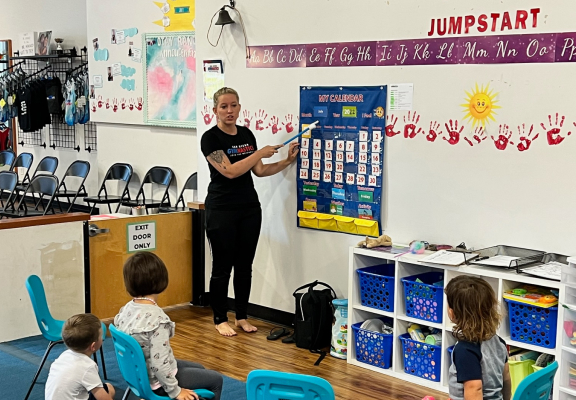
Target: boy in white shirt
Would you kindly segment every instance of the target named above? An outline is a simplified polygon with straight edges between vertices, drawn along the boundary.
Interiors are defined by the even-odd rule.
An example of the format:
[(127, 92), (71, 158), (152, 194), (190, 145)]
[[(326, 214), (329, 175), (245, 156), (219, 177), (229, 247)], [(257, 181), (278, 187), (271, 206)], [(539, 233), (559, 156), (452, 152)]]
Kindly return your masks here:
[(45, 389), (45, 400), (113, 400), (115, 390), (109, 383), (103, 384), (98, 373), (98, 366), (90, 357), (99, 350), (103, 342), (101, 321), (92, 314), (79, 314), (69, 318), (63, 326), (62, 335), (63, 340), (68, 349), (63, 353), (52, 363)]

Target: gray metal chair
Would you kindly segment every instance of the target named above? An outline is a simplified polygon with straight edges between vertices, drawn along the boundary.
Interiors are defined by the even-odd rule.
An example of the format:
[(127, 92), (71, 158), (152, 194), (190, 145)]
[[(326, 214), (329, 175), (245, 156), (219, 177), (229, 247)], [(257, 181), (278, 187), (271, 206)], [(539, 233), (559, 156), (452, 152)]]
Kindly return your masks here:
[[(88, 196), (84, 183), (90, 171), (90, 162), (78, 160), (72, 163), (68, 168), (62, 179), (55, 197), (61, 212), (63, 212), (59, 198), (68, 198), (69, 206), (66, 212), (70, 212), (76, 200), (80, 196), (84, 197)], [(68, 177), (71, 177), (80, 179), (80, 183), (76, 190), (69, 189), (66, 183)]]
[(15, 161), (11, 166), (10, 171), (14, 171), (17, 168), (23, 168), (27, 170), (23, 179), (19, 184), (22, 185), (27, 185), (30, 180), (29, 171), (33, 162), (33, 155), (30, 153), (20, 153), (17, 157)]
[[(126, 199), (130, 200), (130, 194), (128, 188), (128, 186), (133, 174), (133, 169), (131, 165), (124, 163), (116, 163), (110, 167), (106, 174), (97, 195), (98, 196), (84, 197), (83, 201), (89, 204), (93, 203), (89, 214), (92, 214), (96, 204), (107, 204), (110, 214), (112, 211), (111, 204), (118, 204), (116, 211), (117, 213), (122, 202)], [(113, 195), (109, 195), (106, 187), (106, 183), (112, 181), (117, 181), (124, 182), (124, 187), (120, 190), (121, 196)]]
[[(149, 208), (158, 208), (171, 205), (169, 195), (169, 188), (173, 179), (173, 173), (172, 169), (165, 167), (155, 166), (148, 171), (142, 181), (140, 188), (136, 197), (134, 200), (126, 200), (121, 203), (123, 205), (131, 208), (139, 206), (145, 207), (147, 213)], [(165, 188), (161, 199), (153, 199), (153, 188), (155, 184)], [(151, 197), (146, 199), (145, 191), (144, 189), (146, 184), (151, 184)]]
[[(0, 203), (1, 207), (0, 212), (6, 210), (10, 208), (14, 211), (14, 200), (15, 202), (14, 194), (14, 190), (18, 182), (18, 177), (16, 173), (11, 171), (0, 171)], [(8, 197), (4, 203), (3, 196), (4, 193), (8, 193)]]
[[(181, 191), (177, 201), (174, 207), (170, 207), (164, 206), (159, 208), (159, 213), (163, 213), (184, 211), (188, 211), (190, 209), (186, 205), (185, 201), (184, 196), (185, 191), (190, 190), (197, 190), (197, 174), (196, 172), (189, 176)], [(178, 205), (181, 204), (181, 207)]]
[(13, 151), (9, 150), (3, 150), (5, 151), (0, 151), (0, 166), (4, 166), (4, 167), (8, 166), (8, 169), (11, 169), (13, 164), (16, 157)]
[[(18, 218), (34, 216), (44, 216), (50, 209), (54, 215), (55, 211), (53, 205), (54, 196), (58, 187), (58, 178), (53, 175), (38, 175), (32, 179), (20, 199), (18, 207), (14, 206), (12, 211), (5, 210), (0, 211), (0, 217)], [(28, 194), (32, 196), (35, 206), (31, 209), (27, 203)], [(46, 197), (47, 199), (47, 204), (43, 207), (43, 210), (39, 210), (40, 205), (42, 204)], [(39, 199), (36, 203), (35, 198), (36, 193), (39, 195)]]

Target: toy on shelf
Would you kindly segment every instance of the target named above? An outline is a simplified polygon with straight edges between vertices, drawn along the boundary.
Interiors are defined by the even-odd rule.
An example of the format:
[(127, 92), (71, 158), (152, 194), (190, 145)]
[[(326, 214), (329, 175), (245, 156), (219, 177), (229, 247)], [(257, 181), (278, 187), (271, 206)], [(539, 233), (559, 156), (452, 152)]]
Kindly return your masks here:
[(385, 247), (392, 246), (392, 239), (387, 235), (381, 235), (380, 237), (376, 238), (369, 238), (367, 235), (364, 241), (359, 242), (357, 246), (363, 248), (371, 248), (385, 246)]
[(564, 321), (564, 330), (569, 339), (570, 343), (572, 346), (576, 346), (576, 323), (573, 321)]
[(537, 307), (548, 308), (558, 305), (558, 299), (557, 294), (553, 293), (550, 289), (540, 287), (532, 285), (523, 285), (517, 288), (505, 291), (503, 294), (503, 298), (513, 301), (527, 304), (537, 306)]

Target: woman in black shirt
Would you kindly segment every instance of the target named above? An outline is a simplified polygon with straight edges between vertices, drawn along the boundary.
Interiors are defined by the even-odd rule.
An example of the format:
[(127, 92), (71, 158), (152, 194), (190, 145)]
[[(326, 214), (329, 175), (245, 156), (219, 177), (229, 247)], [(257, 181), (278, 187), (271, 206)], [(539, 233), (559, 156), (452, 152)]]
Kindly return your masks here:
[(262, 218), (260, 204), (255, 190), (251, 173), (259, 177), (271, 176), (283, 170), (296, 160), (298, 152), (298, 143), (291, 143), (286, 159), (275, 163), (263, 164), (262, 159), (272, 157), (284, 145), (268, 146), (258, 149), (255, 137), (249, 129), (236, 124), (241, 108), (238, 94), (234, 89), (224, 87), (214, 94), (214, 112), (217, 118), (217, 125), (207, 131), (201, 138), (201, 149), (208, 161), (211, 179), (205, 203), (206, 211), (206, 232), (211, 247), (213, 262), (210, 284), (210, 302), (213, 309), (215, 327), (222, 336), (234, 336), (237, 332), (228, 324), (227, 313), (227, 301), (228, 287), (231, 271), (234, 266), (234, 286), (236, 313), (235, 325), (247, 332), (254, 332), (258, 329), (247, 321), (247, 308), (251, 285), (252, 263), (254, 258), (259, 236)]

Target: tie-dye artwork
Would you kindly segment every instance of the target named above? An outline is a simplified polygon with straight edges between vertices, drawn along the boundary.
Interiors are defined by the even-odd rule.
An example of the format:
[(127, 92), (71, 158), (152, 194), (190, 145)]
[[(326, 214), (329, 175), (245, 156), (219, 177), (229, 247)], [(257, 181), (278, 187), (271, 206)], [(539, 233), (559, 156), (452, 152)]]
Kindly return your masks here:
[(145, 111), (145, 124), (154, 125), (196, 128), (196, 90), (195, 86), (196, 74), (196, 57), (194, 32), (179, 32), (177, 33), (159, 33), (143, 35), (146, 72), (144, 79)]

